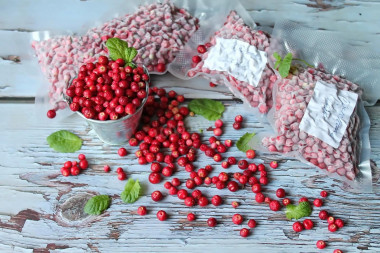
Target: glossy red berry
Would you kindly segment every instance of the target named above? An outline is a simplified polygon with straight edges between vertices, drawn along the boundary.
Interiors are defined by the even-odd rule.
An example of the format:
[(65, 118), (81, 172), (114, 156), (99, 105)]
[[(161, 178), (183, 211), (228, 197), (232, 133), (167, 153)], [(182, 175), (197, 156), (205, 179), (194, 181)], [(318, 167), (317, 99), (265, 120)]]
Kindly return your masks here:
[(198, 63), (202, 61), (202, 58), (199, 56), (197, 55), (192, 57), (192, 62), (197, 64)]
[(233, 127), (236, 131), (237, 130), (241, 129), (241, 123), (239, 122), (235, 122), (233, 123)]
[(232, 192), (236, 192), (239, 188), (239, 187), (238, 183), (234, 181), (230, 181), (229, 183), (228, 181), (227, 188)]
[(151, 173), (150, 173), (149, 177), (149, 181), (153, 184), (157, 184), (161, 182), (161, 175), (159, 173), (153, 172)]
[(309, 219), (305, 219), (303, 222), (303, 225), (305, 229), (309, 230), (313, 228), (314, 226), (314, 225), (313, 221)]
[(231, 204), (233, 208), (237, 208), (239, 205), (239, 203), (235, 201), (234, 200)]
[(237, 225), (240, 225), (243, 221), (243, 217), (239, 214), (234, 214), (232, 217), (232, 222)]
[(337, 224), (336, 226), (335, 223), (332, 223), (328, 225), (328, 230), (331, 232), (336, 232), (338, 228)]
[(344, 225), (344, 224), (343, 220), (339, 219), (336, 219), (334, 224), (337, 225), (338, 228), (342, 228)]
[(254, 219), (250, 219), (248, 222), (248, 227), (253, 228), (255, 228), (257, 224), (255, 220)]
[(186, 186), (188, 189), (192, 189), (195, 188), (196, 184), (194, 180), (192, 179), (188, 179), (186, 182)]
[(146, 215), (147, 214), (147, 210), (145, 206), (141, 206), (137, 209), (137, 213), (142, 216)]
[(67, 161), (64, 163), (64, 167), (70, 169), (72, 166), (72, 162), (71, 161)]
[(121, 180), (121, 181), (126, 179), (126, 173), (125, 172), (121, 172), (116, 175), (118, 175), (118, 179)]
[(304, 228), (302, 223), (298, 221), (294, 223), (293, 226), (293, 230), (296, 232), (301, 232)]
[(193, 213), (189, 213), (187, 216), (187, 220), (190, 221), (194, 221), (195, 219), (195, 215)]
[(87, 157), (83, 154), (79, 154), (78, 157), (79, 160), (82, 161), (80, 160), (85, 160), (86, 158)]
[(323, 205), (323, 201), (322, 200), (317, 198), (317, 200), (316, 198), (313, 202), (314, 206), (319, 207), (321, 207)]
[(186, 197), (184, 201), (186, 206), (190, 206), (188, 207), (194, 206), (196, 202), (194, 198), (191, 196), (187, 196), (189, 197)]
[(241, 115), (237, 115), (235, 118), (235, 122), (243, 122), (243, 116)]
[(316, 244), (317, 248), (320, 249), (324, 249), (326, 247), (326, 243), (322, 240), (318, 240)]
[(249, 164), (248, 163), (246, 160), (240, 160), (238, 163), (238, 167), (243, 170), (247, 169)]
[(208, 199), (204, 196), (201, 196), (198, 200), (198, 202), (199, 206), (203, 207), (208, 205), (209, 203)]
[(252, 159), (255, 158), (256, 154), (254, 150), (251, 149), (246, 151), (246, 156), (248, 159)]
[(255, 195), (255, 199), (257, 203), (261, 203), (265, 201), (265, 196), (260, 192)]
[(216, 128), (221, 128), (223, 125), (223, 121), (219, 119), (214, 122), (216, 123), (214, 123)]
[(119, 148), (118, 153), (119, 156), (123, 157), (127, 155), (127, 150), (124, 148)]
[(334, 224), (335, 222), (335, 218), (331, 216), (330, 215), (327, 219), (328, 224)]
[(56, 116), (56, 111), (54, 110), (49, 110), (47, 113), (47, 117), (52, 119), (53, 118), (57, 117)]
[(270, 167), (274, 169), (278, 168), (278, 162), (277, 161), (273, 161), (270, 163)]
[(328, 192), (326, 191), (321, 191), (320, 196), (324, 198), (326, 198), (328, 196)]
[(252, 189), (252, 192), (256, 193), (260, 193), (261, 191), (261, 185), (259, 184), (254, 184), (251, 189)]
[(171, 195), (176, 195), (178, 191), (178, 189), (174, 186), (173, 186), (169, 188), (168, 193)]
[(172, 185), (171, 183), (167, 181), (167, 182), (164, 183), (164, 187), (165, 189), (169, 189), (173, 186)]
[(236, 158), (234, 157), (229, 157), (227, 160), (230, 165), (235, 165), (237, 162)]
[(281, 206), (280, 202), (276, 200), (271, 200), (273, 201), (270, 201), (269, 205), (271, 210), (274, 211), (279, 211), (281, 207)]
[(76, 176), (80, 174), (80, 170), (77, 166), (73, 166), (73, 168), (72, 166), (70, 170), (71, 174), (71, 175)]
[(172, 182), (172, 185), (176, 187), (180, 186), (181, 183), (179, 179), (177, 178), (173, 178), (171, 184)]
[(71, 173), (70, 170), (71, 168), (62, 167), (61, 170), (61, 174), (66, 177), (71, 175), (69, 174)]
[(210, 227), (215, 227), (217, 224), (217, 220), (214, 218), (212, 217), (207, 220), (207, 225)]
[(119, 173), (124, 172), (122, 168), (120, 167), (118, 167), (116, 171), (116, 173)]
[(188, 196), (188, 192), (184, 189), (182, 189), (178, 191), (177, 194), (178, 198), (183, 200), (184, 199)]
[(285, 190), (282, 188), (280, 188), (276, 190), (276, 196), (279, 198), (281, 198), (285, 197)]
[(163, 221), (165, 221), (167, 218), (167, 213), (165, 211), (161, 210), (160, 210), (157, 212), (157, 216), (158, 220)]
[(203, 54), (208, 50), (206, 48), (205, 45), (199, 45), (197, 48), (198, 53)]
[(163, 194), (159, 191), (154, 191), (153, 193), (152, 191), (151, 197), (153, 201), (157, 202), (163, 199)]
[(218, 206), (222, 204), (222, 198), (218, 195), (214, 195), (211, 200), (211, 202), (214, 206)]
[(300, 197), (299, 203), (304, 202), (308, 202), (308, 199), (306, 197), (302, 197), (301, 199)]
[(286, 206), (290, 204), (291, 203), (289, 198), (284, 198), (282, 201), (283, 205)]
[(103, 169), (105, 172), (109, 172), (110, 170), (110, 166), (109, 165), (105, 165), (103, 168)]
[(328, 217), (328, 212), (324, 210), (321, 210), (319, 213), (319, 218), (322, 220), (326, 220)]

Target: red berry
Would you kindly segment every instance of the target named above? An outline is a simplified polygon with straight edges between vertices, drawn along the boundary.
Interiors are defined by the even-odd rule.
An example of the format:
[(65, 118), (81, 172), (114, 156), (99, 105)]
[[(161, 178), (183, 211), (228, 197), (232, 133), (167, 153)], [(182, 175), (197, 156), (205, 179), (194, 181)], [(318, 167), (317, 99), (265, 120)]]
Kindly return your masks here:
[(158, 220), (163, 221), (165, 221), (167, 218), (167, 213), (165, 211), (161, 210), (160, 210), (157, 212), (157, 216)]
[(326, 191), (321, 191), (320, 196), (324, 198), (326, 198), (328, 196), (328, 192)]
[(317, 248), (320, 249), (324, 249), (326, 247), (326, 243), (322, 240), (318, 240), (316, 244)]
[(192, 179), (188, 179), (186, 182), (186, 186), (188, 189), (192, 189), (195, 188), (196, 184), (194, 180)]
[(255, 199), (257, 203), (261, 203), (265, 201), (265, 196), (260, 192), (255, 195)]
[(153, 172), (152, 173), (151, 172), (149, 176), (149, 180), (152, 184), (156, 184), (160, 183), (161, 179), (161, 175), (159, 173)]
[(298, 221), (294, 223), (293, 226), (293, 230), (296, 232), (300, 232), (304, 229), (302, 223)]
[(127, 150), (124, 148), (120, 148), (118, 151), (119, 156), (123, 157), (127, 155)]
[(160, 63), (155, 67), (157, 67), (157, 71), (162, 73), (165, 72), (166, 68), (165, 64), (164, 63)]
[(281, 207), (281, 206), (280, 202), (276, 200), (271, 200), (273, 201), (270, 201), (269, 205), (271, 210), (274, 211), (279, 211)]
[(344, 226), (344, 222), (340, 219), (336, 219), (334, 224), (338, 226), (336, 227), (342, 228)]
[(248, 165), (248, 170), (253, 171), (251, 172), (256, 172), (258, 168), (256, 164), (254, 163), (252, 163)]
[(145, 206), (141, 206), (137, 209), (137, 213), (142, 216), (146, 215), (147, 211), (147, 210)]
[(61, 174), (66, 177), (71, 175), (69, 174), (71, 173), (70, 170), (70, 168), (62, 167), (61, 170)]
[(259, 164), (257, 167), (259, 171), (264, 171), (265, 169), (265, 168), (264, 164)]
[(260, 193), (261, 191), (261, 185), (259, 184), (254, 184), (252, 187), (252, 192), (256, 193)]
[(88, 161), (86, 160), (81, 160), (79, 163), (79, 167), (82, 169), (87, 169), (88, 167)]
[(305, 219), (303, 222), (303, 227), (304, 225), (305, 229), (309, 230), (313, 228), (314, 226), (313, 220), (312, 222), (310, 219)]
[(105, 172), (109, 172), (110, 170), (110, 166), (109, 165), (105, 165), (103, 168), (103, 169)]
[(323, 205), (323, 201), (322, 200), (317, 198), (317, 200), (316, 198), (313, 202), (314, 206), (319, 207), (321, 207)]
[(154, 191), (153, 193), (152, 191), (151, 197), (153, 201), (157, 202), (161, 200), (162, 200), (163, 196), (163, 194), (159, 191)]
[(249, 236), (250, 232), (249, 229), (245, 228), (242, 228), (240, 231), (240, 235), (245, 238), (245, 237)]
[(254, 219), (250, 219), (248, 222), (248, 226), (251, 228), (255, 228), (256, 226), (257, 225), (255, 220)]
[(216, 128), (221, 128), (223, 125), (223, 121), (219, 119), (214, 122), (216, 123), (214, 123)]
[(191, 193), (192, 197), (195, 197), (193, 198), (198, 199), (202, 196), (202, 192), (199, 190), (195, 190)]
[(233, 123), (233, 127), (236, 131), (237, 130), (241, 129), (241, 123), (239, 122), (235, 122)]
[(282, 201), (283, 205), (286, 206), (290, 204), (290, 199), (288, 198), (284, 198)]
[(168, 193), (171, 195), (176, 195), (178, 191), (178, 189), (176, 187), (172, 186), (171, 188), (170, 186)]
[(308, 202), (308, 199), (306, 197), (302, 197), (301, 199), (300, 197), (299, 203), (304, 202)]
[(238, 183), (234, 181), (230, 181), (229, 183), (228, 181), (227, 188), (232, 192), (236, 192), (239, 188), (239, 187)]
[(199, 56), (197, 55), (192, 57), (192, 62), (197, 64), (198, 63), (202, 61), (202, 58)]
[(328, 217), (328, 212), (324, 210), (321, 210), (319, 213), (319, 218), (322, 220), (326, 220)]
[(227, 173), (223, 172), (222, 172), (220, 173), (219, 173), (218, 177), (220, 181), (224, 182), (228, 181), (229, 177)]
[(277, 188), (276, 195), (278, 198), (282, 198), (285, 197), (285, 190), (283, 188), (279, 188), (278, 190)]
[(204, 182), (206, 185), (210, 185), (212, 183), (212, 179), (210, 177), (206, 177), (204, 180)]
[(214, 135), (216, 136), (220, 136), (224, 133), (223, 132), (221, 128), (215, 128), (213, 131)]
[(239, 203), (235, 201), (234, 200), (231, 204), (233, 208), (237, 208), (239, 205)]
[(209, 82), (209, 86), (212, 87), (216, 87), (216, 84), (212, 82)]
[(338, 228), (338, 226), (333, 223), (328, 225), (328, 230), (331, 232), (336, 232)]
[(178, 198), (183, 200), (184, 199), (188, 196), (188, 192), (184, 189), (182, 189), (178, 191), (177, 194)]
[(72, 166), (72, 162), (71, 161), (67, 161), (64, 163), (64, 167), (70, 169)]
[(205, 45), (199, 45), (197, 48), (198, 53), (203, 54), (208, 50), (206, 48)]
[(196, 203), (194, 198), (192, 196), (188, 196), (187, 198), (186, 196), (184, 203), (185, 201), (185, 205), (190, 207), (195, 205), (195, 203)]
[(226, 169), (230, 167), (230, 164), (226, 161), (225, 161), (221, 163), (222, 168)]
[(161, 172), (162, 169), (160, 164), (156, 162), (153, 162), (151, 165), (151, 171), (154, 172)]
[(222, 160), (222, 156), (218, 153), (219, 154), (215, 154), (213, 157), (214, 161), (216, 162), (220, 162)]
[(172, 185), (176, 187), (178, 187), (181, 183), (179, 179), (177, 178), (173, 178), (172, 181)]
[(126, 174), (124, 172), (120, 172), (119, 174), (118, 172), (118, 179), (121, 180), (125, 180), (126, 178)]
[(222, 204), (222, 198), (218, 195), (214, 195), (211, 200), (211, 202), (214, 206), (218, 206)]
[(334, 224), (335, 222), (335, 218), (331, 216), (330, 215), (327, 219), (328, 224)]
[(201, 196), (198, 201), (199, 206), (203, 207), (208, 205), (209, 203), (208, 199), (204, 196)]
[(232, 218), (233, 223), (237, 225), (240, 225), (243, 221), (243, 217), (239, 214), (234, 214)]
[(343, 253), (340, 249), (336, 249), (332, 252), (335, 253)]
[(237, 115), (235, 118), (235, 122), (242, 122), (243, 120), (243, 116), (241, 115)]
[(238, 167), (243, 170), (248, 168), (248, 162), (245, 160), (240, 160), (238, 163)]
[(212, 217), (207, 220), (207, 225), (210, 227), (215, 227), (217, 223), (217, 220), (214, 218)]
[(116, 171), (116, 173), (119, 173), (124, 172), (122, 168), (120, 167), (118, 167)]
[(254, 150), (251, 149), (246, 151), (246, 156), (248, 159), (252, 159), (255, 158), (256, 154)]
[(273, 161), (270, 163), (270, 167), (274, 169), (276, 169), (278, 166), (278, 162), (277, 161)]
[(220, 181), (216, 182), (216, 188), (220, 190), (225, 188), (225, 182), (218, 180)]
[(189, 213), (187, 216), (187, 220), (190, 221), (194, 221), (195, 219), (195, 215), (193, 213)]
[(53, 119), (51, 118), (55, 118), (56, 114), (56, 111), (54, 110), (49, 110), (47, 113), (47, 117)]
[(75, 176), (79, 175), (80, 171), (80, 170), (77, 166), (73, 166), (70, 171), (71, 173), (71, 175)]
[(227, 160), (230, 165), (235, 165), (237, 161), (235, 157), (229, 157)]
[(83, 154), (79, 154), (78, 157), (79, 160), (85, 160), (86, 158), (87, 157)]
[(171, 183), (167, 181), (167, 182), (164, 183), (164, 187), (165, 189), (169, 189), (173, 186), (172, 185)]

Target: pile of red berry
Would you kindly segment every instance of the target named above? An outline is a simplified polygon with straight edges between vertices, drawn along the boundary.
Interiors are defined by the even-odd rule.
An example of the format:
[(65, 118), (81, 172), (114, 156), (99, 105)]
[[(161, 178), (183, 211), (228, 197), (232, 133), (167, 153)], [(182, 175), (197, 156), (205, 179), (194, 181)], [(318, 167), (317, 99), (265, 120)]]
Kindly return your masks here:
[(139, 67), (133, 68), (129, 66), (124, 67), (125, 63), (123, 59), (118, 59), (114, 61), (109, 60), (106, 56), (99, 56), (97, 63), (88, 63), (80, 67), (78, 77), (73, 80), (71, 85), (66, 91), (66, 95), (71, 98), (70, 109), (73, 111), (80, 111), (86, 118), (104, 121), (107, 120), (116, 120), (128, 115), (134, 114), (139, 107), (143, 104), (143, 100), (147, 97), (147, 81), (149, 81), (149, 75), (144, 71), (143, 67)]
[(88, 168), (88, 162), (84, 154), (79, 154), (78, 156), (79, 162), (75, 161), (66, 161), (61, 169), (61, 172), (63, 176), (71, 176), (69, 175), (75, 176), (79, 175), (81, 170), (84, 170)]

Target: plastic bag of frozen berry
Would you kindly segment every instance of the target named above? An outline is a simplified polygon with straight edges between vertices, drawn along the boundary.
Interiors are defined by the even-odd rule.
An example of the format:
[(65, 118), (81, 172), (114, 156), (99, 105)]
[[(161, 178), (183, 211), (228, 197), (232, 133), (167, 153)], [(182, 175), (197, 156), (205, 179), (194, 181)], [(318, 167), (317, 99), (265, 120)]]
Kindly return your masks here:
[[(287, 51), (290, 43), (287, 43), (287, 37), (277, 37), (277, 28), (283, 32), (282, 28), (275, 27), (271, 50), (275, 52), (271, 58), (270, 64), (276, 69), (279, 79), (273, 90), (274, 96), (274, 105), (268, 114), (268, 119), (274, 130), (275, 134), (259, 134), (252, 143), (256, 148), (261, 146), (270, 151), (280, 153), (290, 157), (294, 157), (313, 165), (329, 173), (329, 175), (344, 182), (344, 188), (360, 191), (371, 191), (372, 177), (369, 158), (370, 154), (369, 131), (370, 123), (369, 118), (364, 108), (362, 99), (363, 89), (357, 84), (337, 75), (331, 74), (321, 68), (323, 62), (318, 62), (319, 69), (305, 66), (310, 64), (300, 57), (304, 51), (301, 47), (292, 52)], [(292, 38), (293, 41), (302, 39), (302, 37)], [(297, 60), (301, 64), (294, 64)]]
[(256, 25), (243, 7), (236, 1), (227, 1), (224, 6), (224, 15), (216, 17), (212, 16), (207, 19), (200, 20), (200, 28), (190, 39), (184, 49), (180, 51), (175, 59), (169, 66), (169, 72), (182, 79), (189, 79), (200, 75), (214, 83), (226, 84), (234, 95), (243, 100), (246, 104), (255, 109), (254, 113), (258, 112), (265, 115), (272, 105), (272, 89), (277, 77), (269, 65), (267, 59), (267, 53), (270, 43), (270, 39), (269, 35), (262, 31), (256, 29)]

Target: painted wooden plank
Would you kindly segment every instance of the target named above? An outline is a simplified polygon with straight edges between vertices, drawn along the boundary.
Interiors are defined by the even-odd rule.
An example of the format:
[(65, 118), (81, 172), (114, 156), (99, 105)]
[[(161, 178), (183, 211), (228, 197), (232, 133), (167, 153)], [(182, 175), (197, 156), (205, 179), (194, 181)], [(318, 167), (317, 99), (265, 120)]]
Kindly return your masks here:
[[(83, 121), (76, 117), (45, 122), (33, 117), (34, 106), (30, 104), (0, 104), (0, 110), (5, 119), (0, 124), (3, 133), (0, 138), (0, 186), (2, 194), (0, 201), (0, 245), (5, 251), (9, 249), (19, 252), (26, 252), (33, 249), (37, 252), (44, 252), (48, 249), (55, 249), (59, 252), (115, 252), (127, 249), (133, 252), (193, 252), (208, 249), (212, 252), (229, 252), (234, 249), (243, 252), (261, 251), (292, 252), (315, 251), (315, 243), (317, 239), (328, 240), (329, 249), (340, 248), (348, 252), (373, 252), (379, 248), (380, 225), (378, 221), (380, 217), (379, 185), (378, 178), (374, 181), (375, 193), (369, 194), (353, 194), (342, 190), (340, 182), (330, 179), (318, 170), (291, 159), (277, 157), (281, 166), (275, 170), (269, 170), (269, 176), (272, 180), (265, 189), (270, 197), (274, 197), (274, 191), (279, 187), (285, 188), (294, 201), (301, 196), (317, 197), (321, 189), (329, 190), (330, 195), (325, 202), (327, 210), (346, 221), (347, 226), (333, 234), (327, 232), (326, 224), (319, 222), (317, 217), (318, 209), (312, 214), (313, 220), (318, 223), (315, 230), (296, 234), (292, 231), (291, 222), (286, 221), (283, 212), (271, 212), (266, 206), (255, 203), (249, 187), (232, 193), (227, 190), (220, 191), (212, 187), (200, 187), (204, 194), (209, 197), (215, 194), (221, 194), (225, 200), (221, 207), (208, 206), (204, 208), (196, 207), (189, 209), (174, 196), (166, 196), (162, 202), (153, 203), (150, 198), (150, 193), (157, 189), (167, 192), (162, 185), (153, 186), (148, 183), (149, 166), (137, 165), (133, 153), (135, 149), (128, 147), (130, 154), (123, 158), (118, 157), (117, 152), (118, 146), (109, 146), (101, 143)], [(74, 160), (77, 154), (62, 154), (52, 151), (48, 146), (45, 139), (49, 134), (60, 129), (68, 129), (79, 135), (85, 141), (81, 151), (88, 157), (91, 167), (78, 177), (65, 178), (59, 175), (59, 169), (67, 159)], [(83, 193), (98, 194), (109, 194), (113, 199), (111, 207), (102, 215), (82, 223), (67, 222), (59, 216), (60, 205), (69, 198)], [(223, 137), (235, 140), (247, 131), (265, 131), (265, 126), (252, 116), (246, 108), (236, 102), (226, 102), (226, 111), (224, 117), (226, 128)], [(119, 197), (125, 182), (118, 181), (114, 170), (121, 165), (127, 172), (128, 177), (141, 180), (144, 186), (144, 191), (141, 197), (136, 203), (127, 205), (122, 203)], [(368, 108), (372, 120), (371, 137), (373, 148), (373, 160), (380, 163), (380, 136), (378, 135), (380, 123), (380, 112), (377, 107)], [(245, 219), (255, 218), (259, 224), (248, 239), (239, 238), (239, 229), (246, 226), (232, 225), (231, 216), (237, 212), (241, 213)], [(208, 128), (213, 123), (196, 116), (186, 122), (191, 131)], [(232, 129), (232, 120), (237, 111), (245, 117), (244, 129), (237, 131)], [(208, 164), (216, 166), (212, 176), (223, 170), (210, 159), (202, 156), (195, 164), (198, 168)], [(159, 222), (154, 216), (159, 209), (165, 209), (171, 217), (165, 222)], [(215, 228), (208, 228), (205, 223), (209, 216), (214, 216), (222, 222)], [(136, 215), (136, 208), (141, 205), (146, 205), (149, 211), (148, 215), (143, 217)], [(256, 162), (267, 162), (275, 157), (265, 152), (260, 154)], [(244, 154), (233, 147), (228, 154), (243, 159)], [(186, 221), (186, 215), (191, 210), (199, 218), (193, 222)], [(180, 170), (174, 175), (183, 180), (189, 176), (186, 172)], [(102, 171), (103, 164), (110, 164), (113, 172), (107, 174)], [(234, 199), (242, 205), (235, 211), (230, 204)], [(228, 169), (228, 173), (239, 171), (236, 167)], [(204, 138), (211, 136), (211, 132), (205, 130)]]

